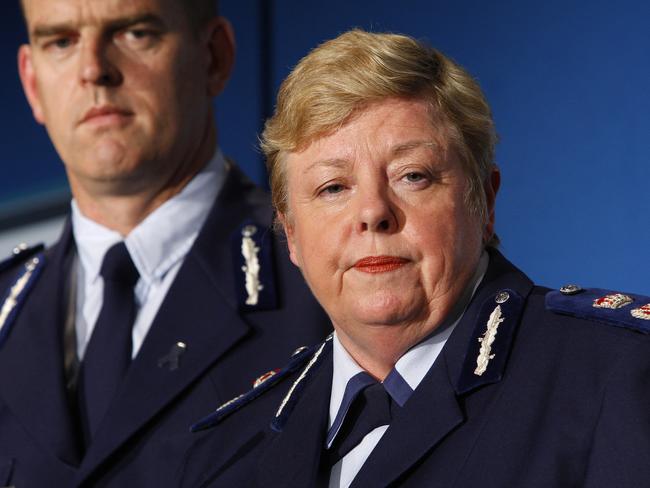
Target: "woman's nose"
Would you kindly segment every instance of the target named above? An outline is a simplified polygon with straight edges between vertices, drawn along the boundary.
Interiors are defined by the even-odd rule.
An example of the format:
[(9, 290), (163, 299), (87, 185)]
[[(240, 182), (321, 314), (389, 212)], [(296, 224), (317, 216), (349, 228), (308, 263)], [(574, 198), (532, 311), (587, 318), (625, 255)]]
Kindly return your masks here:
[(387, 189), (378, 187), (371, 188), (359, 189), (357, 193), (357, 218), (356, 227), (358, 232), (373, 232), (390, 233), (395, 231), (398, 227), (397, 216)]

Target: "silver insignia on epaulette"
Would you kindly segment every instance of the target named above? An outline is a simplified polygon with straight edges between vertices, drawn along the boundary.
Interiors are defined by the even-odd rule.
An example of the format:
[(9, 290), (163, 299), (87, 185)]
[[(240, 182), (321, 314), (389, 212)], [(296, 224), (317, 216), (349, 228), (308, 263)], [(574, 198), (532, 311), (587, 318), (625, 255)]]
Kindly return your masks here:
[(322, 353), (327, 343), (331, 338), (331, 334), (323, 343), (312, 357), (308, 363), (299, 376), (292, 385), (288, 392), (283, 399), (276, 413), (275, 418), (279, 417), (282, 413), (287, 404), (291, 398), (296, 388), (305, 378), (310, 369), (317, 363), (319, 357)]
[(7, 319), (14, 308), (18, 303), (17, 299), (29, 281), (33, 273), (40, 261), (38, 257), (35, 257), (25, 264), (25, 271), (11, 288), (7, 297), (0, 310), (0, 331), (3, 328)]
[(486, 371), (489, 361), (495, 357), (495, 354), (491, 354), (491, 347), (496, 338), (499, 324), (503, 322), (505, 319), (502, 315), (500, 305), (497, 305), (490, 316), (487, 323), (486, 332), (478, 340), (481, 344), (479, 354), (476, 361), (477, 365), (474, 374), (480, 376)]
[(215, 411), (215, 412), (219, 412), (228, 407), (232, 404), (239, 400), (246, 395), (245, 393), (237, 396), (218, 407)]
[(579, 285), (571, 284), (570, 284), (562, 286), (559, 290), (561, 294), (566, 295), (574, 295), (579, 293), (583, 290)]
[(242, 230), (242, 236), (241, 251), (246, 263), (241, 269), (245, 274), (245, 286), (247, 294), (246, 305), (257, 305), (259, 298), (259, 292), (264, 288), (259, 279), (260, 267), (258, 256), (260, 248), (256, 246), (255, 241), (251, 238), (257, 231), (257, 227), (253, 225), (247, 225)]
[(299, 354), (309, 348), (306, 346), (302, 346), (300, 347), (299, 347), (292, 353), (291, 357), (293, 357)]
[(28, 244), (24, 242), (15, 246), (12, 251), (14, 255), (18, 255), (22, 253), (24, 251), (28, 249)]
[(632, 298), (626, 295), (619, 293), (615, 293), (613, 294), (609, 294), (603, 297), (598, 298), (593, 301), (593, 307), (597, 308), (601, 308), (616, 309), (626, 306), (633, 302)]
[(649, 303), (637, 308), (630, 311), (630, 312), (633, 317), (644, 320), (650, 320), (650, 303)]

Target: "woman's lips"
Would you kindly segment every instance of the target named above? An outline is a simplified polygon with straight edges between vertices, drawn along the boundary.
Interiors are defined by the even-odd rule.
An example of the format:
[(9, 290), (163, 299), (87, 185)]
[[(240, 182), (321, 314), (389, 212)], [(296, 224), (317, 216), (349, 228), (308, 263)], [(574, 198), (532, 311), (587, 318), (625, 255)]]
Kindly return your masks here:
[(382, 273), (396, 270), (407, 263), (409, 261), (403, 258), (392, 256), (369, 256), (359, 260), (354, 264), (354, 268), (361, 272), (370, 273)]

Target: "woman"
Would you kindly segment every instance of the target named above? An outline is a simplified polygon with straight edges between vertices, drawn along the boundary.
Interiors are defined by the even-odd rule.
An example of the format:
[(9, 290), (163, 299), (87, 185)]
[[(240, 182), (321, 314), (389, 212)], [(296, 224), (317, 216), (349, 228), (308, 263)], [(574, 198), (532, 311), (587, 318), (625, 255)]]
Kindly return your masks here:
[[(476, 82), (461, 68), (436, 51), (406, 36), (351, 31), (315, 49), (295, 67), (280, 89), (276, 113), (266, 126), (263, 137), (279, 224), (286, 234), (290, 255), (335, 326), (335, 334), (318, 347), (300, 352), (280, 373), (268, 375), (254, 390), (217, 410), (195, 428), (214, 427), (189, 455), (185, 480), (272, 486), (563, 486), (650, 486), (650, 415), (650, 350), (647, 336), (597, 322), (606, 321), (642, 332), (649, 330), (648, 322), (629, 313), (650, 300), (633, 294), (628, 304), (607, 310), (582, 305), (612, 294), (575, 288), (551, 293), (534, 285), (495, 249), (494, 208), (500, 177), (494, 161), (494, 130), (489, 108)], [(215, 443), (228, 441), (239, 447), (216, 455)], [(271, 428), (263, 424), (272, 415)]]

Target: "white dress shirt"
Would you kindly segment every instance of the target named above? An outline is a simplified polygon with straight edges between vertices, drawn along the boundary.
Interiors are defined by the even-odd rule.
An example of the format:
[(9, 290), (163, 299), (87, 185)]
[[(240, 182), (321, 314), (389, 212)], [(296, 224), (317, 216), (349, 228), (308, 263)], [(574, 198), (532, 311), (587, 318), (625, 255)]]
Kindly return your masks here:
[(124, 238), (120, 234), (93, 221), (82, 214), (76, 202), (72, 200), (72, 229), (77, 249), (77, 280), (75, 325), (77, 354), (81, 362), (102, 306), (103, 298), (103, 280), (99, 274), (105, 253), (113, 245), (123, 240), (140, 275), (135, 288), (136, 302), (138, 309), (132, 332), (133, 358), (137, 354), (167, 293), (187, 254), (199, 233), (224, 182), (226, 165), (221, 151), (217, 150), (214, 156), (208, 163), (182, 190), (151, 213)]
[[(436, 329), (432, 335), (409, 350), (398, 360), (394, 367), (402, 378), (408, 383), (412, 390), (416, 389), (434, 363), (457, 324), (461, 319), (468, 304), (486, 272), (489, 260), (488, 254), (484, 251), (467, 291), (442, 325)], [(361, 442), (332, 467), (329, 484), (329, 488), (347, 488), (352, 482), (361, 468), (388, 428), (388, 424), (376, 428), (366, 435)], [(332, 426), (340, 408), (348, 381), (357, 374), (364, 371), (350, 355), (340, 342), (335, 331), (333, 339), (333, 372), (330, 402), (328, 430)]]

